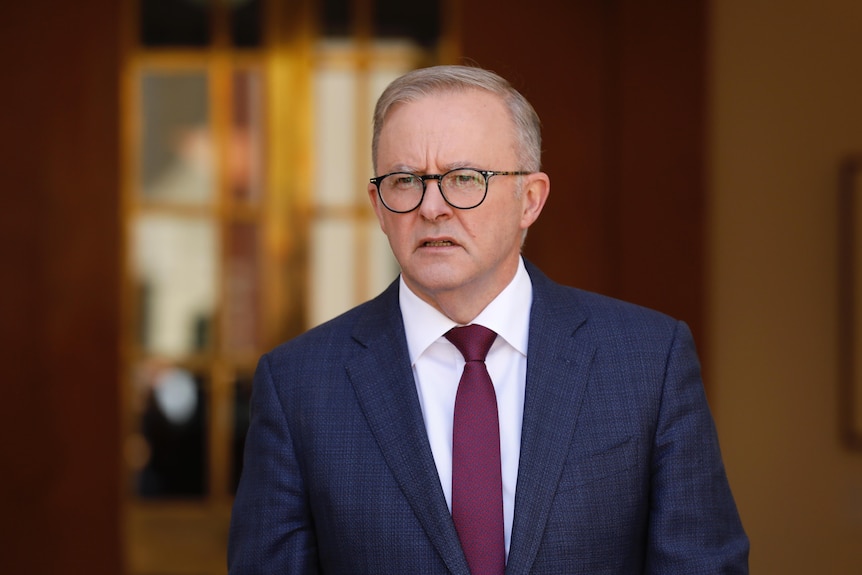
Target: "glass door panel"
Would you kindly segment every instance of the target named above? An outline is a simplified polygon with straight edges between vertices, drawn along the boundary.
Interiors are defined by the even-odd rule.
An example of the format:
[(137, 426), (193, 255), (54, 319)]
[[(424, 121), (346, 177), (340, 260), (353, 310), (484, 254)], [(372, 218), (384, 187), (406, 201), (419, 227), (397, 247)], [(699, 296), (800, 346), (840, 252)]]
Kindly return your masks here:
[(233, 415), (233, 428), (230, 489), (232, 495), (236, 493), (242, 469), (244, 448), (250, 419), (250, 405), (253, 375), (249, 374), (237, 378), (233, 385), (234, 392)]
[(345, 311), (354, 305), (354, 296), (356, 288), (356, 263), (353, 252), (357, 239), (352, 221), (339, 218), (322, 218), (312, 224), (310, 243), (311, 256), (309, 273), (312, 283), (307, 306), (307, 314), (309, 326), (317, 325)]
[(227, 161), (228, 165), (228, 184), (231, 197), (235, 202), (259, 203), (263, 195), (264, 177), (265, 137), (263, 83), (262, 75), (259, 69), (248, 68), (236, 70), (232, 73), (231, 86), (232, 108)]
[(365, 221), (363, 235), (368, 244), (368, 282), (367, 289), (369, 294), (375, 295), (380, 293), (400, 274), (400, 269), (389, 247), (388, 239), (381, 230), (376, 218)]
[(212, 221), (203, 218), (156, 212), (141, 214), (135, 223), (133, 250), (134, 279), (138, 300), (138, 331), (140, 348), (148, 355), (172, 358), (180, 358), (207, 352), (212, 344), (217, 296), (219, 261), (219, 241), (216, 227)]
[(225, 328), (223, 332), (223, 339), (227, 352), (235, 354), (257, 354), (262, 348), (260, 317), (261, 317), (262, 293), (261, 279), (262, 269), (261, 241), (258, 224), (243, 222), (235, 222), (230, 224), (227, 234), (227, 244), (225, 264)]
[(140, 366), (135, 375), (140, 427), (137, 439), (139, 452), (137, 479), (135, 489), (140, 498), (151, 499), (202, 498), (207, 494), (207, 430), (208, 410), (206, 378), (180, 367), (147, 361)]
[(356, 204), (358, 195), (363, 197), (365, 187), (361, 181), (356, 181), (357, 112), (356, 107), (358, 83), (357, 72), (351, 69), (332, 66), (317, 70), (314, 77), (315, 103), (314, 125), (316, 165), (315, 170), (315, 203), (319, 210), (349, 208)]
[(143, 200), (187, 204), (209, 204), (215, 199), (215, 177), (212, 132), (210, 125), (210, 97), (206, 70), (170, 71), (146, 70), (140, 76), (141, 135), (139, 164), (140, 170), (139, 190)]

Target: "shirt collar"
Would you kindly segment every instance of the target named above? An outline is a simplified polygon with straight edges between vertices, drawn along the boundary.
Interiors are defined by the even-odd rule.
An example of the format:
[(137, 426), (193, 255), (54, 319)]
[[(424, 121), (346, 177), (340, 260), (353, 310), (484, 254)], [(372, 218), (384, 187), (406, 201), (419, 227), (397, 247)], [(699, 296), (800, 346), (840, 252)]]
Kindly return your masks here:
[[(515, 276), (512, 280), (495, 299), (489, 303), (471, 323), (480, 324), (494, 331), (518, 352), (526, 357), (529, 328), (529, 318), (532, 299), (532, 284), (521, 257)], [(400, 276), (399, 302), (404, 324), (411, 364), (412, 366), (429, 346), (458, 324), (421, 299), (409, 288)]]

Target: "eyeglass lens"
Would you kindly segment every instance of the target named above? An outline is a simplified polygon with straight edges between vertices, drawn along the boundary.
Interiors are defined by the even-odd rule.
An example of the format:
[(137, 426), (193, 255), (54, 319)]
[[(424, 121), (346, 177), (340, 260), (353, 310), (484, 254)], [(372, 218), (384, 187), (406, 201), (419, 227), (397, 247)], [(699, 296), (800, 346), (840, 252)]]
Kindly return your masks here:
[[(446, 173), (441, 177), (429, 178), (425, 176), (425, 180), (437, 179), (442, 193), (447, 202), (456, 208), (467, 209), (475, 207), (481, 203), (486, 193), (486, 178), (481, 172), (471, 169), (457, 169)], [(413, 210), (421, 203), (426, 182), (420, 176), (406, 172), (389, 174), (379, 182), (380, 195), (385, 205), (393, 211), (404, 212)]]

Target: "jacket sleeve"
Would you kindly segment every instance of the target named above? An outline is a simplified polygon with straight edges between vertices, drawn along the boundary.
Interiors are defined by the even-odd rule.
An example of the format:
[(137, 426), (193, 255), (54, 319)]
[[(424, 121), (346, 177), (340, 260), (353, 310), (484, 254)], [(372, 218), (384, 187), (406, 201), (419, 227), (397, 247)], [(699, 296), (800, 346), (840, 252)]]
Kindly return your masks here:
[(720, 452), (715, 428), (704, 393), (699, 364), (690, 330), (681, 321), (677, 327), (667, 360), (653, 451), (650, 513), (645, 574), (747, 574), (749, 543), (743, 529), (728, 483)]
[(310, 575), (318, 573), (316, 538), (311, 519), (304, 479), (286, 416), (286, 412), (273, 382), (268, 357), (264, 356), (260, 361), (255, 374), (252, 392), (250, 425), (245, 446), (243, 471), (232, 510), (228, 547), (228, 567), (230, 575), (259, 575), (277, 573), (285, 575)]

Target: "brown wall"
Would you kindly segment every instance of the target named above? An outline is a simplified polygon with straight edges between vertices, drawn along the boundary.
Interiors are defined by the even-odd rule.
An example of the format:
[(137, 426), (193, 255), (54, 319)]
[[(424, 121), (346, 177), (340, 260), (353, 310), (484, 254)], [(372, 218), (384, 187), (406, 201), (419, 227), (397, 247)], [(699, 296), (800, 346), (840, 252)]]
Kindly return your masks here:
[(89, 0), (85, 2), (3, 2), (0, 14), (0, 260), (3, 281), (0, 299), (0, 379), (3, 388), (0, 403), (0, 489), (4, 507), (0, 519), (0, 571), (7, 573), (78, 573), (113, 575), (121, 572), (119, 509), (118, 378), (118, 200), (117, 3), (112, 0)]
[(839, 323), (849, 312), (838, 307), (838, 171), (843, 158), (849, 153), (862, 154), (862, 4), (856, 0), (787, 0), (779, 4), (768, 0), (722, 0), (713, 3), (711, 146), (710, 250), (709, 319), (712, 334), (710, 379), (714, 382), (717, 422), (730, 481), (752, 543), (751, 572), (765, 575), (862, 574), (862, 452), (848, 450), (839, 439), (839, 407), (848, 400), (839, 397)]
[(463, 6), (463, 56), (505, 76), (532, 101), (544, 123), (544, 168), (551, 176), (552, 190), (548, 205), (528, 237), (525, 253), (556, 280), (658, 308), (690, 323), (699, 341), (703, 336), (704, 229), (704, 165), (706, 2), (681, 0), (648, 3), (634, 0), (532, 1), (526, 10), (523, 3), (488, 0), (467, 0)]

